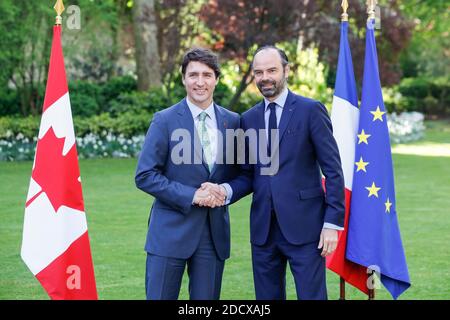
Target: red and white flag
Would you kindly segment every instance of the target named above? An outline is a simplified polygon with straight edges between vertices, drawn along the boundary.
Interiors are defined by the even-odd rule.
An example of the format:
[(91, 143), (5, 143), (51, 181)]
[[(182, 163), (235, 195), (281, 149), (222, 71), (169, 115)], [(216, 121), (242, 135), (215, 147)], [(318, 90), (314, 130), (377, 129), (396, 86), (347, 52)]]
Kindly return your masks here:
[(347, 237), (351, 212), (350, 202), (352, 194), (353, 174), (355, 166), (355, 149), (359, 119), (359, 114), (356, 84), (354, 75), (352, 59), (347, 35), (348, 31), (348, 22), (345, 21), (341, 23), (341, 32), (339, 56), (336, 77), (335, 92), (333, 98), (331, 117), (333, 128), (333, 132), (338, 146), (341, 159), (345, 185), (345, 213), (344, 230), (339, 232), (339, 238), (337, 247), (333, 254), (327, 257), (327, 268), (340, 275), (344, 280), (365, 293), (368, 294), (367, 279), (367, 268), (346, 259)]
[(23, 260), (42, 285), (52, 299), (97, 299), (97, 293), (86, 220), (73, 123), (61, 42), (61, 25), (54, 25), (53, 30), (53, 38), (47, 85), (37, 145), (26, 203), (21, 254)]

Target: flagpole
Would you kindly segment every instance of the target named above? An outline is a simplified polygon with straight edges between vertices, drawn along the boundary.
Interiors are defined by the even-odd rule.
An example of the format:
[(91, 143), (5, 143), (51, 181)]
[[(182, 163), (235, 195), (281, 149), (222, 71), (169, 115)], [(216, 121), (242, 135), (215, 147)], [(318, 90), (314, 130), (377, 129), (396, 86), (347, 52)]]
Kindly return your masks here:
[[(341, 15), (341, 22), (348, 22), (348, 16), (347, 12), (348, 6), (348, 2), (347, 0), (343, 0), (341, 4), (342, 10), (343, 8), (343, 12)], [(343, 277), (341, 275), (340, 278), (340, 295), (339, 300), (345, 300), (345, 281)]]
[(375, 19), (375, 8), (377, 4), (377, 0), (367, 0), (366, 5), (367, 5), (368, 21)]
[(54, 8), (57, 14), (56, 18), (55, 25), (61, 25), (62, 23), (62, 19), (61, 15), (65, 8), (64, 7), (63, 0), (57, 0), (55, 6), (54, 4)]
[[(375, 19), (375, 7), (377, 4), (377, 0), (367, 0), (366, 4), (367, 6), (367, 10), (368, 18), (367, 20), (368, 22)], [(375, 290), (374, 288), (370, 289), (369, 287), (368, 300), (375, 300)], [(368, 274), (368, 279), (372, 279), (372, 278), (375, 274), (374, 270), (373, 270), (369, 273)]]

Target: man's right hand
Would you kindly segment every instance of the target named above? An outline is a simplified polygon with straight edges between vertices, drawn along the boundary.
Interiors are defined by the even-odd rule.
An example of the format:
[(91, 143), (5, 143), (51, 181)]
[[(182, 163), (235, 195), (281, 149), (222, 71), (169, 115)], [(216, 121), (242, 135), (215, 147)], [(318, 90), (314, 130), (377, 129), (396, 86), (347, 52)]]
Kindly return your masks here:
[(223, 186), (209, 182), (206, 182), (201, 185), (201, 187), (202, 189), (207, 190), (209, 191), (211, 195), (213, 195), (215, 198), (220, 200), (224, 202), (225, 203), (227, 196), (227, 191)]
[(194, 199), (194, 203), (200, 206), (207, 206), (212, 208), (225, 205), (226, 191), (221, 187), (215, 184), (209, 183), (205, 183), (195, 192)]

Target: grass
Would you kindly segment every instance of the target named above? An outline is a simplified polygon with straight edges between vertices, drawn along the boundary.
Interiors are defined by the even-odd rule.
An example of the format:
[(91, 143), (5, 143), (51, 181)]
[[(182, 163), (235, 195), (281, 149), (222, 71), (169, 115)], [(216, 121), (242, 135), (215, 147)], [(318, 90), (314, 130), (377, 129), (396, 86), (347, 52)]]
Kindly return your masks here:
[[(446, 247), (450, 240), (450, 196), (450, 157), (445, 153), (418, 154), (414, 150), (425, 145), (437, 146), (448, 151), (450, 140), (450, 122), (429, 122), (426, 138), (422, 141), (407, 145), (409, 149), (396, 153), (397, 146), (393, 147), (398, 212), (403, 242), (412, 283), (412, 287), (403, 294), (399, 299), (450, 299), (450, 250)], [(104, 160), (81, 160), (80, 165), (85, 203), (97, 284), (100, 299), (144, 299), (145, 253), (143, 249), (145, 239), (148, 215), (152, 199), (134, 187), (135, 159), (108, 159)], [(21, 260), (20, 251), (25, 200), (32, 166), (31, 162), (0, 163), (0, 271), (0, 299), (49, 299), (43, 289)], [(231, 206), (231, 219), (232, 241), (231, 258), (226, 262), (221, 299), (254, 299), (249, 238), (249, 211), (251, 196)], [(331, 272), (327, 272), (329, 299), (337, 299), (339, 295), (339, 277)], [(292, 275), (287, 271), (287, 299), (296, 299)], [(347, 299), (366, 299), (365, 295), (347, 285)], [(383, 288), (376, 291), (376, 299), (391, 299), (387, 291)], [(185, 276), (180, 298), (187, 299), (187, 276)]]

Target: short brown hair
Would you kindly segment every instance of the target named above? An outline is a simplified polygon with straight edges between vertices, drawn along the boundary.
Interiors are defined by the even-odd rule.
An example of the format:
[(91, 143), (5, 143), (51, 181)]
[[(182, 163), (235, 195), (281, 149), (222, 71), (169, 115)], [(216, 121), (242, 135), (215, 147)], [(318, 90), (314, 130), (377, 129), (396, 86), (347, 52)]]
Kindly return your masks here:
[(191, 61), (196, 61), (202, 63), (206, 65), (214, 71), (216, 78), (220, 78), (219, 77), (221, 73), (217, 55), (211, 51), (207, 49), (199, 48), (195, 48), (188, 51), (184, 56), (182, 61), (181, 70), (183, 77), (185, 76), (186, 69), (188, 65)]

